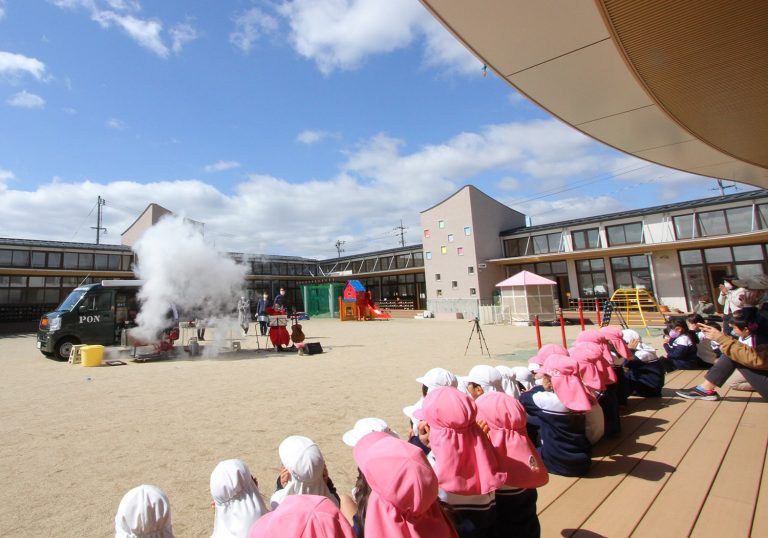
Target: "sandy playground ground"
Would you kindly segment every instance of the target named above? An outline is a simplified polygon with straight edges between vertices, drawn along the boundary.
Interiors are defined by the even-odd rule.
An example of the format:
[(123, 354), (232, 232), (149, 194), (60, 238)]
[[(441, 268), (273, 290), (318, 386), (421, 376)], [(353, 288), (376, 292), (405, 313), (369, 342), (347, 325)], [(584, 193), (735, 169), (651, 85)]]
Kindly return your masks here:
[[(276, 447), (288, 434), (308, 435), (321, 447), (331, 476), (340, 493), (350, 492), (357, 474), (351, 451), (340, 439), (359, 417), (378, 416), (403, 435), (407, 432), (407, 420), (401, 409), (419, 399), (420, 387), (414, 379), (437, 365), (465, 375), (474, 364), (522, 364), (537, 347), (533, 328), (496, 325), (481, 327), (492, 357), (482, 356), (477, 333), (469, 340), (473, 325), (465, 321), (397, 319), (356, 323), (319, 319), (302, 322), (308, 342), (321, 342), (325, 354), (301, 357), (294, 353), (255, 352), (257, 336), (247, 336), (240, 352), (225, 353), (216, 358), (189, 357), (184, 352), (177, 359), (109, 367), (89, 368), (48, 360), (36, 350), (34, 335), (0, 336), (0, 536), (113, 537), (114, 515), (122, 495), (137, 484), (148, 483), (160, 486), (170, 497), (175, 533), (181, 537), (208, 537), (212, 531), (213, 515), (208, 484), (212, 468), (223, 459), (242, 458), (258, 479), (262, 495), (270, 497), (280, 465)], [(560, 327), (543, 328), (543, 343), (560, 343)], [(569, 343), (580, 330), (577, 325), (566, 327)]]

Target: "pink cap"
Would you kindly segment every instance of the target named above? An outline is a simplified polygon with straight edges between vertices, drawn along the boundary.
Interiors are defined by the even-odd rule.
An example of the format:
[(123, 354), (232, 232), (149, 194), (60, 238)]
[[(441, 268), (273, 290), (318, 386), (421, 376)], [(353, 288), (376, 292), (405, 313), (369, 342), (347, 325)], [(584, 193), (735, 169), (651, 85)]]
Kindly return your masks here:
[(582, 343), (593, 343), (600, 346), (603, 358), (608, 366), (607, 370), (608, 376), (607, 384), (614, 384), (617, 380), (616, 374), (613, 370), (614, 359), (609, 350), (607, 338), (597, 330), (592, 329), (583, 332), (578, 335), (574, 344), (574, 348)]
[(371, 489), (367, 504), (364, 526), (364, 535), (373, 537), (404, 536), (451, 536), (451, 527), (438, 502), (438, 479), (421, 449), (384, 433), (374, 432), (362, 438), (353, 450), (354, 459)]
[(347, 538), (356, 538), (353, 530), (334, 503), (324, 496), (303, 494), (288, 496), (283, 500), (278, 509), (263, 516), (252, 525), (248, 534), (248, 538), (330, 538), (334, 537)]
[(489, 428), (489, 437), (501, 467), (507, 474), (506, 486), (529, 489), (544, 486), (548, 481), (548, 472), (537, 451), (527, 435), (527, 416), (521, 402), (504, 393), (491, 392), (481, 395), (475, 402), (478, 409), (478, 418), (485, 421)]
[(603, 359), (602, 350), (600, 346), (596, 344), (588, 342), (582, 342), (570, 349), (570, 357), (576, 360), (579, 368), (579, 373), (583, 383), (589, 388), (597, 391), (601, 391), (605, 390), (608, 379), (608, 369), (611, 368)]
[(452, 387), (442, 387), (429, 392), (423, 402), (422, 408), (414, 412), (415, 417), (426, 421), (430, 427), (429, 442), (436, 461), (434, 467), (441, 488), (448, 492), (463, 495), (472, 495), (485, 494), (495, 490), (504, 485), (507, 477), (505, 472), (500, 471), (493, 448), (488, 438), (476, 423), (477, 408), (470, 397)]
[(540, 365), (542, 365), (548, 356), (555, 354), (568, 355), (568, 350), (564, 347), (560, 345), (556, 344), (544, 344), (539, 350), (536, 355), (533, 356), (528, 359), (529, 364), (534, 363)]
[(632, 355), (624, 340), (622, 331), (620, 328), (612, 326), (601, 327), (600, 331), (613, 346), (617, 352), (622, 358), (627, 359)]
[(550, 355), (541, 369), (546, 375), (550, 376), (555, 394), (564, 406), (573, 411), (581, 412), (591, 410), (593, 399), (578, 376), (579, 369), (576, 360), (570, 357), (562, 355)]

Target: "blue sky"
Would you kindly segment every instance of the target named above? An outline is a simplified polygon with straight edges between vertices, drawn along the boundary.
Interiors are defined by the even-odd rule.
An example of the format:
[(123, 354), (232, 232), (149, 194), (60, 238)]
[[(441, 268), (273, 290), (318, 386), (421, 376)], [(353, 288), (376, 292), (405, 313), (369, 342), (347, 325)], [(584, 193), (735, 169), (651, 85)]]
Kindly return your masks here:
[(399, 239), (393, 230), (403, 219), (409, 244), (420, 242), (419, 213), (469, 183), (530, 216), (534, 224), (713, 195), (714, 182), (640, 161), (596, 143), (538, 109), (491, 73), (482, 77), (482, 65), (435, 22), (417, 0), (164, 0), (0, 0), (0, 236), (93, 242), (96, 196), (106, 198), (104, 242), (119, 243), (121, 233), (151, 201), (206, 224), (206, 238), (220, 248), (245, 252), (332, 257), (336, 240), (343, 240), (348, 253), (394, 247)]

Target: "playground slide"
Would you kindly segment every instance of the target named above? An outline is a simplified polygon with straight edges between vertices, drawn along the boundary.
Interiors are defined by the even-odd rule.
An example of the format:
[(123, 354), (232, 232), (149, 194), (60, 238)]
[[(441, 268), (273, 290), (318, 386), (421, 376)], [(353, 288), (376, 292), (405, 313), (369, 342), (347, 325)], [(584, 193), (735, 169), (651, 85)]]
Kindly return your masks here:
[(370, 301), (367, 301), (367, 307), (372, 316), (379, 319), (390, 319), (391, 317), (390, 313), (380, 310), (375, 304)]

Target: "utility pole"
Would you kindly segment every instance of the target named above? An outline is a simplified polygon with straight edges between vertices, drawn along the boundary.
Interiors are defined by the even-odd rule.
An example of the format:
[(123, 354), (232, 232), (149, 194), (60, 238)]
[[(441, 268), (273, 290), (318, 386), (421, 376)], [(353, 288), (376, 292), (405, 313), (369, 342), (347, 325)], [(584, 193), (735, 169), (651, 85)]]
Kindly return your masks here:
[(404, 247), (405, 245), (404, 235), (408, 228), (403, 226), (403, 223), (401, 218), (400, 223), (400, 225), (395, 227), (393, 230), (395, 231), (399, 230), (401, 247)]
[(716, 180), (718, 187), (710, 190), (719, 190), (720, 194), (721, 197), (725, 196), (725, 190), (727, 189), (731, 189), (738, 190), (737, 186), (733, 184), (729, 185), (724, 185), (722, 179), (718, 179)]
[(103, 231), (106, 233), (107, 229), (101, 226), (102, 222), (102, 206), (106, 205), (106, 200), (102, 199), (101, 196), (98, 196), (97, 203), (97, 226), (91, 228), (96, 230), (96, 245), (100, 244), (100, 232)]
[(338, 239), (335, 243), (335, 247), (337, 250), (338, 258), (344, 250), (342, 247), (345, 243), (345, 241), (339, 240)]

